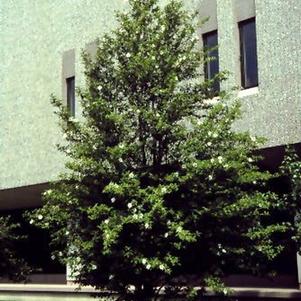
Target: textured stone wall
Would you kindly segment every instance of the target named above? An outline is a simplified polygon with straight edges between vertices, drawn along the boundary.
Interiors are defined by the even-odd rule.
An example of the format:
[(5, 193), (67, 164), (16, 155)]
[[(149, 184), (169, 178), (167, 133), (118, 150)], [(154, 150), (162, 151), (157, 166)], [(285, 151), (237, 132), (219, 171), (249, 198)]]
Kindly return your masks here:
[[(115, 26), (114, 10), (127, 8), (127, 0), (5, 0), (0, 3), (0, 55), (1, 59), (0, 78), (0, 189), (46, 182), (57, 177), (58, 172), (63, 169), (64, 157), (56, 151), (55, 145), (60, 141), (61, 134), (48, 97), (52, 93), (62, 96), (62, 54), (70, 49), (75, 49), (75, 63), (76, 85), (84, 84), (80, 54), (85, 45)], [(301, 63), (300, 54), (301, 0), (255, 0), (257, 31), (259, 78), (259, 88), (254, 95), (242, 97), (244, 117), (237, 123), (237, 127), (268, 138), (268, 146), (300, 142), (301, 138)], [(239, 55), (237, 19), (237, 1), (247, 0), (217, 0), (217, 16), (216, 20), (219, 32), (220, 56), (221, 69), (232, 72), (226, 87), (240, 86)], [(202, 14), (206, 15), (206, 0), (185, 0), (185, 6), (202, 10)]]

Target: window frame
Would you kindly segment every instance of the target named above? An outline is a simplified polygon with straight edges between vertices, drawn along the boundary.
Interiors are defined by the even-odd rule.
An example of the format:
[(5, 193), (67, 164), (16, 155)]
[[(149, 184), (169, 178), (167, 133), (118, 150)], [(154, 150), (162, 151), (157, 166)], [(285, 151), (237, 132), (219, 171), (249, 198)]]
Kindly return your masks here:
[[(211, 62), (205, 62), (204, 65), (204, 74), (205, 80), (211, 80), (213, 79), (215, 75), (219, 73), (219, 60), (218, 41), (218, 29), (216, 29), (202, 34), (203, 48), (204, 49), (208, 51), (208, 49), (217, 48), (213, 50), (216, 51), (215, 61), (217, 64), (217, 72), (212, 75), (212, 73), (209, 77), (210, 63)], [(208, 37), (213, 35), (214, 33), (216, 36), (216, 45), (212, 47), (208, 47), (205, 42)], [(212, 86), (213, 90), (217, 95), (220, 91), (220, 84), (217, 80), (216, 85), (214, 83)], [(210, 50), (209, 52), (209, 57), (213, 57), (214, 56), (210, 55)]]
[[(66, 98), (67, 108), (71, 116), (75, 117), (75, 108), (76, 104), (75, 97), (75, 76), (71, 76), (65, 79), (66, 83)], [(72, 88), (72, 92), (71, 90)]]
[[(256, 21), (256, 17), (252, 17), (238, 22), (239, 37), (240, 49), (240, 62), (241, 82), (241, 87), (244, 89), (248, 89), (258, 87), (259, 83), (258, 74), (258, 65), (257, 44), (257, 40)], [(246, 51), (245, 50), (246, 46), (244, 42), (243, 31), (243, 27), (248, 24), (252, 24), (250, 23), (254, 23), (255, 31), (255, 41), (254, 39), (256, 54), (255, 52), (256, 58), (256, 76), (255, 83), (248, 85), (246, 81), (246, 76), (247, 72), (245, 55)]]

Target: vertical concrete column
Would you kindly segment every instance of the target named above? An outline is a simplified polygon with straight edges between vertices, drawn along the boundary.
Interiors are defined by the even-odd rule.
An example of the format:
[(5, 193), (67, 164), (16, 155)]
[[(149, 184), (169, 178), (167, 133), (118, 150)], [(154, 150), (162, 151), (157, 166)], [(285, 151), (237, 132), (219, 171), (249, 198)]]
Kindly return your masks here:
[(238, 28), (236, 20), (235, 11), (235, 2), (232, 0), (217, 0), (217, 15), (218, 31), (219, 53), (219, 63), (220, 71), (226, 71), (230, 72), (230, 74), (227, 81), (223, 82), (221, 88), (228, 90), (240, 86), (240, 82), (239, 43), (239, 35)]
[(62, 98), (64, 101), (66, 105), (67, 103), (67, 90), (66, 79), (71, 77), (75, 76), (75, 50), (73, 49), (66, 51), (63, 53), (62, 62)]
[(297, 263), (298, 279), (298, 284), (300, 290), (301, 288), (301, 257), (297, 252)]

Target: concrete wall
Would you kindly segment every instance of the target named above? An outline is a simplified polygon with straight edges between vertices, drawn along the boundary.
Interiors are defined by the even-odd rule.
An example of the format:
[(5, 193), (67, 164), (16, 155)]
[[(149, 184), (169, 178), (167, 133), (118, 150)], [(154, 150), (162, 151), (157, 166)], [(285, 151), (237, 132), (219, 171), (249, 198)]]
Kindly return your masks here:
[[(0, 76), (0, 190), (46, 182), (55, 178), (63, 168), (64, 157), (56, 151), (55, 144), (59, 142), (61, 136), (49, 100), (50, 93), (62, 96), (62, 65), (64, 53), (74, 48), (75, 62), (76, 85), (83, 85), (82, 66), (80, 56), (81, 50), (85, 45), (115, 26), (114, 10), (127, 8), (128, 4), (126, 0), (14, 0), (4, 0), (0, 6), (1, 13), (0, 26), (1, 41), (0, 48), (1, 61)], [(203, 32), (218, 28), (220, 49), (220, 69), (232, 71), (227, 87), (240, 86), (239, 49), (237, 22), (253, 13), (256, 13), (258, 50), (259, 84), (258, 89), (240, 92), (243, 104), (244, 118), (237, 125), (240, 129), (249, 130), (253, 133), (268, 137), (268, 146), (300, 142), (301, 138), (301, 87), (300, 83), (301, 69), (300, 49), (301, 7), (301, 0), (216, 0), (185, 0), (185, 6), (199, 9), (204, 17), (212, 13), (212, 18), (204, 28)]]

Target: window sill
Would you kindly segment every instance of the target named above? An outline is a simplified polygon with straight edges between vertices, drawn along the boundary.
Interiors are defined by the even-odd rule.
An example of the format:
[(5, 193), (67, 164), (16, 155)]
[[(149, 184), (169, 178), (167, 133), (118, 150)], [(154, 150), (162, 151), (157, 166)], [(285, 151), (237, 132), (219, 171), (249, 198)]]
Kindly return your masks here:
[(250, 88), (242, 90), (238, 92), (238, 97), (241, 98), (254, 95), (258, 94), (259, 92), (258, 86), (256, 87)]

